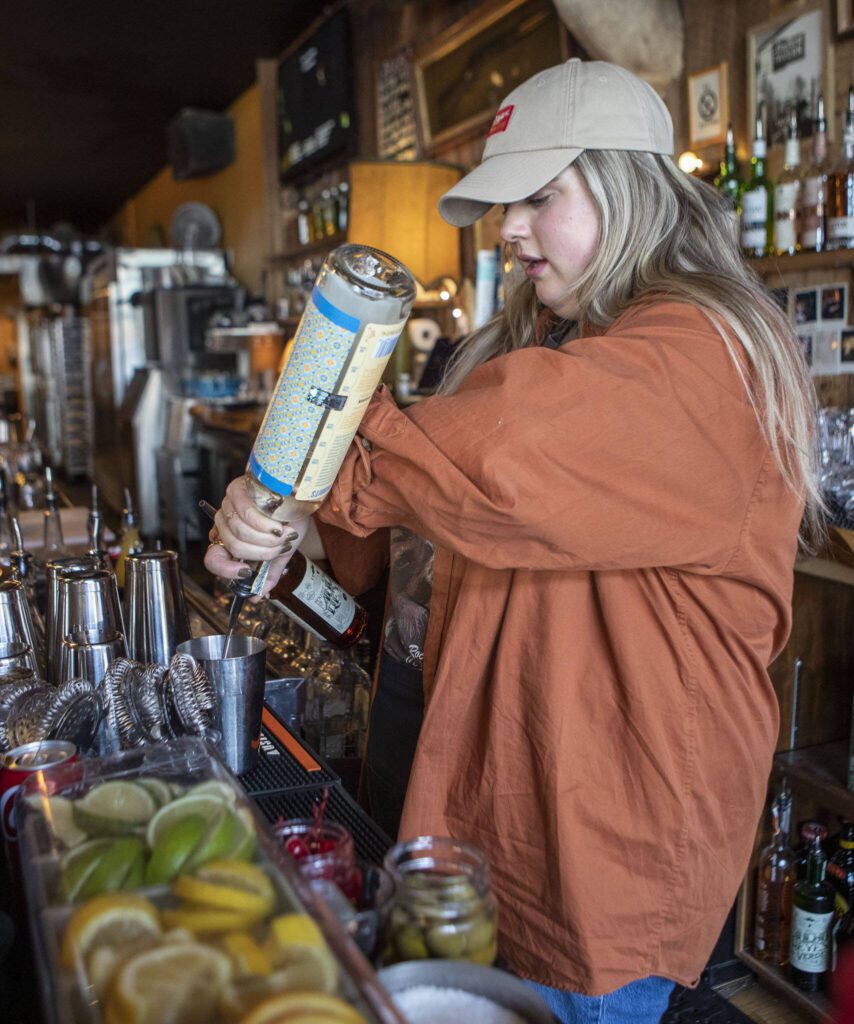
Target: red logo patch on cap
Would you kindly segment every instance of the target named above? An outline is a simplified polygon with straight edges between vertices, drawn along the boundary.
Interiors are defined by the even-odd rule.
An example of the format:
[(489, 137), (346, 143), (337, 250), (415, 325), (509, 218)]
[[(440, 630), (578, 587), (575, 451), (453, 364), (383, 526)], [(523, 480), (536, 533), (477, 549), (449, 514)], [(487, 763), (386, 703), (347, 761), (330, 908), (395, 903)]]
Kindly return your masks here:
[(496, 114), (487, 135), (489, 137), (495, 134), (503, 132), (507, 130), (511, 117), (515, 108), (513, 104), (499, 110)]

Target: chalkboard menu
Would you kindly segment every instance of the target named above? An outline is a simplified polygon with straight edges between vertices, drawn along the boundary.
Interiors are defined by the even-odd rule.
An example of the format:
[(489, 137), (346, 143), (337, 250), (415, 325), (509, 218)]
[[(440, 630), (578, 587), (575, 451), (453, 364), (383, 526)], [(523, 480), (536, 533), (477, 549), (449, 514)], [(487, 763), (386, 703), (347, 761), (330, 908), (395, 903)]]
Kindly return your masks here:
[(350, 26), (347, 9), (343, 8), (332, 16), (301, 46), (281, 61), (278, 70), (277, 104), (279, 171), (281, 181), (289, 181), (327, 161), (330, 157), (351, 155), (355, 145), (355, 98), (351, 72), (352, 67)]

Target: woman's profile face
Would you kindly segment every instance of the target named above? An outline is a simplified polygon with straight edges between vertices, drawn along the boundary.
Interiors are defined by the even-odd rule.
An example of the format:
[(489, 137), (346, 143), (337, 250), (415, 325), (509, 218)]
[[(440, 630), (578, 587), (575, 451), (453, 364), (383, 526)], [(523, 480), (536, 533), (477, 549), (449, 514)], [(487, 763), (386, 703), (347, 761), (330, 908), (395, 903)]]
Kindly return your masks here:
[(527, 277), (533, 281), (539, 300), (561, 317), (575, 319), (579, 313), (574, 291), (578, 280), (589, 264), (597, 247), (600, 227), (598, 211), (581, 175), (573, 166), (569, 166), (554, 179), (528, 198), (505, 206), (501, 234), (502, 239), (510, 244)]

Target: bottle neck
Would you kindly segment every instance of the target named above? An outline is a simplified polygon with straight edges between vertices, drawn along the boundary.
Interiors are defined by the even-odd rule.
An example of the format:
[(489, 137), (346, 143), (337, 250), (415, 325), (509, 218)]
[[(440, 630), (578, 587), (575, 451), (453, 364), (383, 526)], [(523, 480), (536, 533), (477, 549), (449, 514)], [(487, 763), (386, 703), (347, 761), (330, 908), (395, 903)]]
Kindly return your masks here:
[(814, 841), (813, 845), (809, 851), (807, 863), (806, 878), (807, 883), (812, 886), (819, 886), (824, 882), (826, 870), (826, 858), (819, 842)]
[(793, 168), (798, 166), (800, 159), (799, 139), (795, 138), (791, 138), (786, 141), (785, 158), (785, 165), (789, 168)]

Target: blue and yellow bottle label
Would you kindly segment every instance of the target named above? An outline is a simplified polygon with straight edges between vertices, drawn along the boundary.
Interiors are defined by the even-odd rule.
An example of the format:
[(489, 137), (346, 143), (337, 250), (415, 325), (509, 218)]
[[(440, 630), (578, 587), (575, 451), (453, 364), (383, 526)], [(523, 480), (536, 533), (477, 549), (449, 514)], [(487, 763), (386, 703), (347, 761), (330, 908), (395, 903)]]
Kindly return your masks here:
[(406, 320), (390, 325), (365, 323), (331, 304), (315, 287), (301, 320), (292, 351), (281, 374), (250, 455), (248, 469), (269, 489), (281, 495), (294, 495), (298, 500), (319, 501), (328, 493)]

